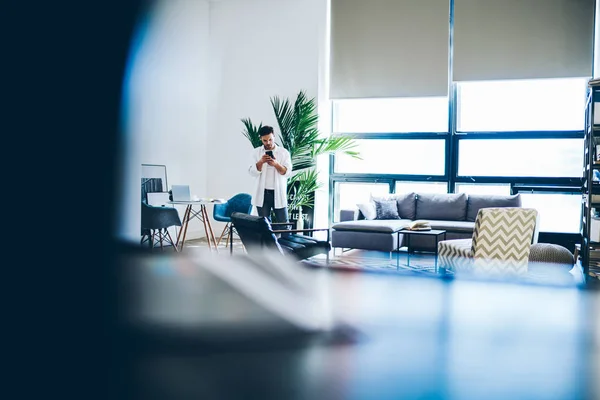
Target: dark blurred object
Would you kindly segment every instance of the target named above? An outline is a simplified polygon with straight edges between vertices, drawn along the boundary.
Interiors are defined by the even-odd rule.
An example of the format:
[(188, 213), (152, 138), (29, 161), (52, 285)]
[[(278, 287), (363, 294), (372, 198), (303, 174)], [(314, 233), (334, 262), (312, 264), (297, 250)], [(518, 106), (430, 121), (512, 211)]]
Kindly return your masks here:
[(140, 244), (148, 243), (150, 248), (153, 248), (157, 242), (163, 251), (163, 242), (172, 246), (178, 252), (177, 244), (173, 240), (168, 230), (169, 227), (176, 226), (181, 226), (181, 221), (178, 212), (175, 208), (151, 206), (142, 201), (141, 216), (141, 222), (142, 236)]
[[(329, 236), (329, 229), (325, 228), (319, 229), (285, 230), (273, 230), (271, 225), (265, 217), (261, 217), (234, 212), (231, 216), (232, 223), (239, 235), (248, 252), (252, 252), (259, 251), (264, 248), (276, 249), (282, 254), (291, 255), (299, 259), (305, 259), (320, 254), (326, 254), (328, 258), (331, 247)], [(315, 232), (317, 231), (327, 231), (327, 240), (324, 241), (303, 235), (295, 234), (303, 232)], [(280, 225), (291, 225), (291, 223), (283, 223)], [(282, 234), (279, 238), (275, 234)]]
[(202, 352), (220, 351), (250, 347), (272, 348), (274, 339), (288, 344), (301, 338), (306, 339), (314, 333), (324, 333), (328, 338), (334, 330), (328, 304), (324, 299), (327, 295), (322, 276), (277, 252), (264, 251), (253, 254), (232, 256), (198, 252), (192, 256), (185, 253), (153, 253), (144, 248), (123, 248), (118, 267), (119, 323), (133, 345), (150, 351), (168, 348), (173, 350), (190, 346)]
[(233, 247), (232, 245), (234, 229), (231, 223), (231, 214), (234, 212), (238, 212), (248, 214), (252, 211), (251, 195), (246, 193), (238, 193), (222, 204), (215, 204), (213, 208), (213, 217), (216, 221), (227, 222), (218, 240), (217, 247), (227, 231), (227, 243), (229, 243), (231, 252)]

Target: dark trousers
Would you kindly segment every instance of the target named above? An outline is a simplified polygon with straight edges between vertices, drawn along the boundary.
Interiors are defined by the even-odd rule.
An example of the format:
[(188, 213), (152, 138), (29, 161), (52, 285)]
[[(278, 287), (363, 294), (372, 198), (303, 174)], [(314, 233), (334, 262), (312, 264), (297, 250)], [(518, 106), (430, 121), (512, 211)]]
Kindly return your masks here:
[[(262, 207), (257, 207), (258, 215), (265, 217), (271, 222), (271, 212), (273, 211), (275, 215), (276, 222), (288, 222), (288, 211), (287, 207), (281, 208), (278, 209), (274, 208), (274, 190), (264, 190), (264, 199)], [(282, 226), (275, 229), (290, 229), (289, 225), (285, 227)]]

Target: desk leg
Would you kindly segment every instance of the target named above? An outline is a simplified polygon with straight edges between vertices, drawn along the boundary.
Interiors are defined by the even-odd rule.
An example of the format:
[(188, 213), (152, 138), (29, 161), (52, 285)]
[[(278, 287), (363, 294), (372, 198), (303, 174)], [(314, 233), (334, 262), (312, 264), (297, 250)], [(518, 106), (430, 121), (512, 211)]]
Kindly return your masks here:
[(201, 210), (203, 215), (203, 219), (205, 220), (205, 231), (207, 226), (208, 228), (207, 232), (206, 230), (207, 237), (209, 244), (209, 248), (211, 248), (211, 238), (212, 240), (212, 244), (213, 244), (216, 251), (218, 254), (218, 248), (216, 243), (216, 239), (210, 222), (210, 219), (207, 212), (206, 207), (203, 203), (201, 206)]
[(400, 234), (398, 231), (397, 236), (397, 240), (396, 253), (396, 257), (397, 271), (399, 268), (399, 259), (400, 257), (399, 252), (401, 245), (400, 238)]
[(408, 234), (407, 237), (407, 266), (410, 267), (410, 257), (411, 247), (410, 240), (412, 235), (410, 234)]
[(212, 246), (208, 232), (207, 223), (207, 219), (205, 215), (205, 207), (202, 203), (200, 206), (200, 216), (197, 218), (203, 223), (203, 227), (204, 227), (206, 237), (208, 244), (209, 249), (212, 250)]
[(436, 235), (435, 256), (434, 271), (434, 273), (436, 273), (438, 272), (437, 264), (438, 266), (438, 247), (439, 237), (440, 236)]
[[(440, 271), (438, 267), (438, 259), (439, 255), (438, 250), (438, 242), (439, 244), (438, 236), (436, 236), (436, 243), (435, 262), (435, 270), (434, 270), (436, 274), (440, 274)], [(444, 232), (443, 237), (444, 237), (443, 241), (447, 240), (446, 239), (446, 232)], [(444, 270), (444, 275), (445, 273), (445, 268)]]
[(182, 228), (183, 235), (181, 245), (181, 250), (183, 250), (184, 245), (187, 233), (188, 227), (191, 211), (192, 206), (188, 205), (186, 208), (186, 212), (184, 213), (185, 227), (184, 229)]
[(187, 228), (190, 217), (190, 215), (191, 205), (187, 205), (185, 210), (184, 213), (182, 220), (182, 225), (177, 236), (176, 247), (178, 247), (178, 249), (181, 244), (180, 252), (183, 248), (183, 242), (185, 241), (185, 237), (187, 232)]

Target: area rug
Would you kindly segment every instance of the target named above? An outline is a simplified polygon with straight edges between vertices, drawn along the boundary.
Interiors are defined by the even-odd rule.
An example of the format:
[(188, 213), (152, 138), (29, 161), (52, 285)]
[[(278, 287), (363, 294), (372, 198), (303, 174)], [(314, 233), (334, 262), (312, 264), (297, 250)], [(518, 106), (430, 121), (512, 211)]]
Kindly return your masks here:
[(406, 262), (406, 258), (401, 256), (398, 260), (395, 255), (390, 258), (363, 257), (350, 255), (346, 255), (331, 257), (328, 264), (325, 257), (320, 255), (303, 261), (310, 266), (331, 268), (350, 271), (364, 271), (377, 272), (400, 273), (423, 273), (431, 275), (437, 273), (430, 256), (425, 261), (411, 256), (410, 267)]

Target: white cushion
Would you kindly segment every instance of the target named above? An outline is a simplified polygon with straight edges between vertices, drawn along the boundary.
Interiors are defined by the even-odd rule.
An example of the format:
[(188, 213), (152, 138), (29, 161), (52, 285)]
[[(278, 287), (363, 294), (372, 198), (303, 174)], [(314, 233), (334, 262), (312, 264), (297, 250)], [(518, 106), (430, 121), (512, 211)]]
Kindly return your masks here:
[(357, 204), (357, 206), (363, 215), (367, 220), (372, 220), (376, 219), (376, 215), (377, 216), (375, 203), (373, 201), (369, 201), (371, 202)]

